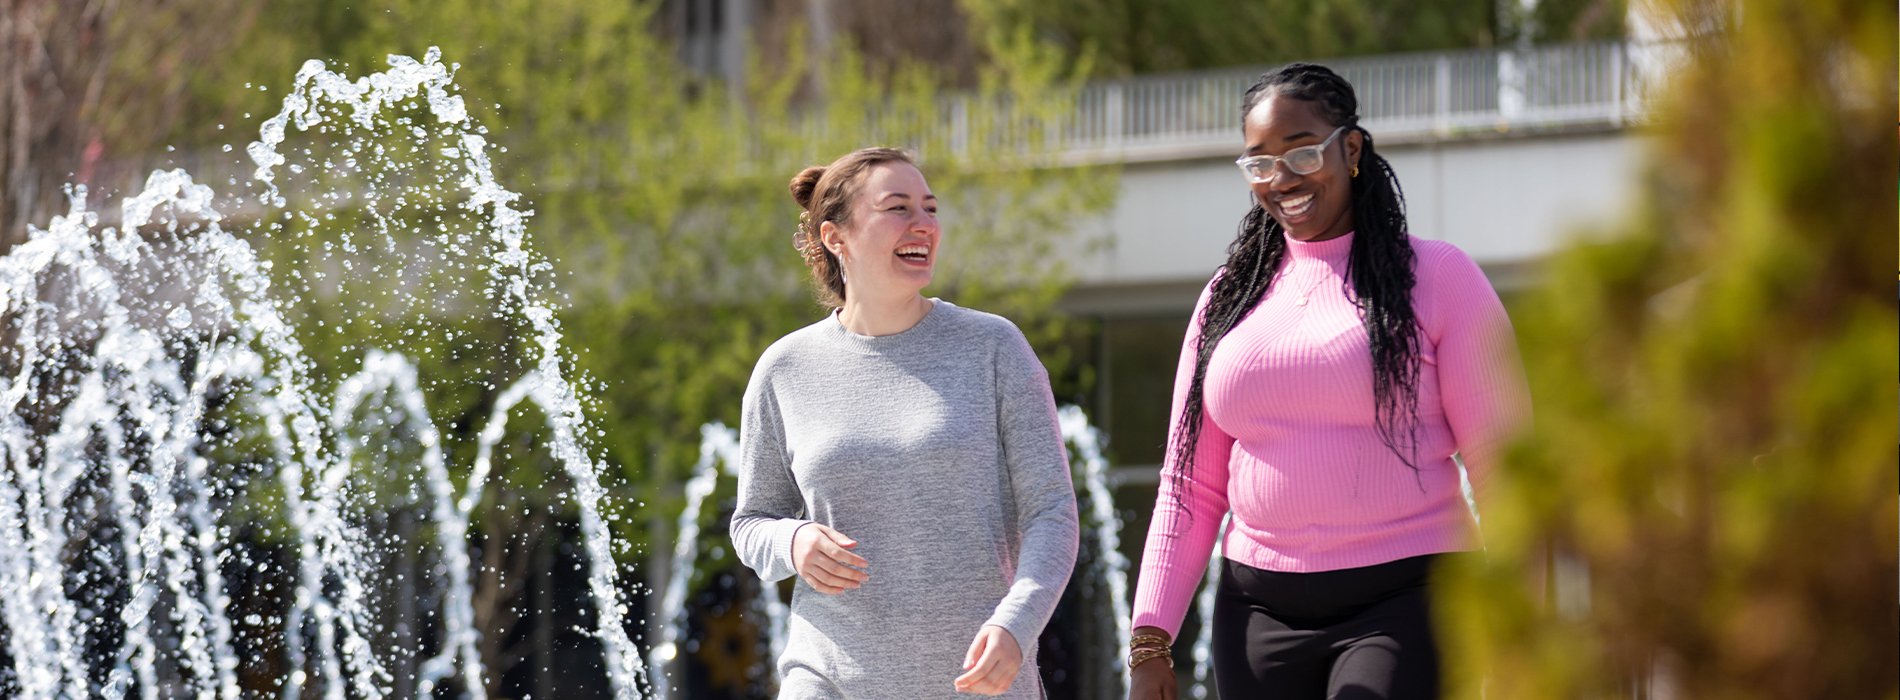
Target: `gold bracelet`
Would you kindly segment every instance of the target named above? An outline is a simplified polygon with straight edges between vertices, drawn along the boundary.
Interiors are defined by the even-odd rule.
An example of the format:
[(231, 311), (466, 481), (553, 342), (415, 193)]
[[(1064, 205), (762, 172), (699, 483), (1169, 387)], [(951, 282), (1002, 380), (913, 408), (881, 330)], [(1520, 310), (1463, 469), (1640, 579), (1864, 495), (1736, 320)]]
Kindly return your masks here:
[(1158, 658), (1167, 658), (1172, 665), (1171, 652), (1167, 647), (1145, 647), (1132, 651), (1127, 662), (1130, 670), (1143, 663)]
[(1136, 649), (1156, 647), (1166, 647), (1171, 646), (1170, 641), (1167, 637), (1161, 635), (1144, 634), (1133, 636), (1131, 640), (1131, 649)]

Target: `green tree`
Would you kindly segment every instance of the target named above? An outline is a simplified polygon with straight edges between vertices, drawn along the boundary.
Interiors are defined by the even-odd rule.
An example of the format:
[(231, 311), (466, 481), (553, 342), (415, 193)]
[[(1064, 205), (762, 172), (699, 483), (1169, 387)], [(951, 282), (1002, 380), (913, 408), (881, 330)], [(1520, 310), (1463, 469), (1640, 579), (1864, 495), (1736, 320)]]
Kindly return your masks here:
[(1537, 0), (1527, 11), (1514, 0), (1505, 0), (1509, 9), (1500, 9), (1505, 16), (1498, 23), (1503, 29), (1498, 33), (1505, 38), (1520, 37), (1536, 43), (1617, 39), (1625, 37), (1628, 0)]
[[(814, 62), (793, 42), (788, 57), (757, 57), (744, 103), (730, 103), (725, 89), (677, 67), (670, 47), (652, 38), (648, 25), (653, 4), (538, 1), (484, 11), (440, 3), (398, 1), (370, 13), (341, 54), (364, 66), (386, 52), (418, 54), (430, 44), (461, 64), (458, 80), (506, 152), (497, 157), (506, 184), (523, 189), (533, 201), (535, 243), (556, 265), (554, 285), (566, 299), (566, 321), (580, 367), (603, 383), (601, 444), (615, 461), (638, 470), (653, 462), (657, 449), (676, 467), (690, 461), (698, 425), (713, 418), (736, 422), (738, 393), (765, 343), (816, 318), (789, 236), (797, 212), (783, 186), (798, 169), (873, 142), (915, 147), (945, 203), (950, 259), (935, 291), (978, 306), (1014, 315), (1044, 345), (1061, 330), (1049, 308), (1067, 281), (1058, 253), (1078, 217), (1105, 207), (1114, 185), (1112, 169), (1047, 168), (1033, 155), (1058, 115), (1069, 84), (1046, 49), (994, 32), (982, 85), (965, 98), (941, 98), (939, 76), (922, 64), (866, 65), (849, 44)], [(825, 95), (811, 104), (794, 100), (814, 65), (826, 66)], [(967, 131), (954, 135), (948, 115), (957, 99), (967, 99)], [(415, 26), (440, 27), (418, 36)]]
[(24, 239), (28, 225), (45, 226), (52, 216), (66, 211), (65, 184), (90, 184), (98, 196), (143, 174), (133, 157), (158, 151), (176, 127), (191, 118), (196, 68), (232, 50), (235, 37), (244, 35), (259, 19), (259, 7), (236, 0), (205, 0), (189, 4), (154, 0), (78, 3), (51, 0), (20, 0), (0, 4), (0, 106), (0, 212), (0, 254)]
[[(1693, 45), (1693, 62), (1659, 95), (1654, 154), (1637, 213), (1619, 228), (1552, 260), (1546, 287), (1517, 314), (1537, 408), (1537, 425), (1515, 450), (1485, 505), (1486, 560), (1456, 574), (1443, 603), (1457, 690), (1511, 698), (1614, 698), (1646, 686), (1667, 697), (1720, 698), (1896, 697), (1896, 441), (1896, 296), (1879, 263), (1893, 253), (1888, 228), (1896, 217), (1896, 133), (1885, 128), (1896, 100), (1896, 10), (1889, 4), (1771, 0), (1708, 4), (1688, 0), (1673, 7), (1670, 24), (1712, 33)], [(1524, 574), (1549, 568), (1549, 590), (1525, 585)]]
[[(974, 88), (949, 94), (947, 75), (920, 61), (872, 63), (850, 41), (837, 41), (827, 56), (808, 56), (804, 40), (788, 40), (786, 55), (754, 56), (748, 84), (737, 91), (678, 65), (674, 48), (654, 35), (655, 2), (547, 0), (489, 3), (393, 0), (355, 9), (301, 6), (270, 16), (208, 83), (282, 85), (301, 59), (316, 56), (357, 75), (381, 68), (387, 54), (419, 55), (440, 46), (477, 121), (503, 150), (492, 152), (501, 184), (527, 195), (533, 246), (549, 262), (539, 288), (559, 297), (565, 346), (588, 406), (593, 453), (619, 472), (609, 485), (621, 516), (616, 534), (630, 553), (665, 554), (685, 472), (696, 456), (700, 424), (717, 419), (734, 426), (752, 363), (772, 339), (819, 318), (789, 236), (797, 214), (785, 184), (799, 169), (872, 143), (913, 147), (944, 203), (947, 261), (930, 293), (1009, 316), (1021, 325), (1057, 374), (1065, 368), (1059, 340), (1069, 324), (1052, 307), (1068, 281), (1063, 251), (1083, 244), (1073, 233), (1077, 220), (1106, 208), (1117, 185), (1113, 168), (1058, 167), (1041, 151), (1077, 84), (1058, 54), (1017, 32), (979, 24), (984, 56)], [(319, 272), (384, 264), (367, 243), (388, 228), (401, 241), (409, 228), (472, 230), (475, 217), (446, 203), (414, 202), (392, 214), (344, 206), (277, 225), (268, 252), (294, 273), (292, 309), (323, 375), (334, 381), (353, 371), (367, 347), (399, 349), (418, 362), (436, 424), (450, 435), (451, 464), (467, 467), (473, 440), (498, 392), (522, 373), (530, 339), (482, 293), (483, 273), (464, 257), (430, 270), (392, 269), (345, 286), (323, 282)], [(478, 598), (492, 683), (535, 651), (504, 644), (530, 604), (518, 571), (533, 571), (559, 541), (548, 521), (570, 518), (563, 480), (529, 430), (502, 456), (491, 506), (476, 511), (485, 560)], [(399, 138), (331, 131), (308, 143), (307, 190), (363, 188), (364, 179), (315, 165), (342, 160), (343, 143), (364, 138), (397, 154), (390, 182), (428, 179), (448, 164)], [(205, 88), (204, 113), (269, 115), (279, 93)], [(209, 130), (179, 136), (204, 143), (253, 138)], [(657, 585), (666, 572), (644, 569), (638, 576)], [(525, 532), (551, 534), (526, 543)]]
[(1417, 2), (1391, 2), (1384, 0), (1268, 0), (1264, 2), (1201, 1), (1156, 3), (1133, 0), (963, 0), (971, 15), (984, 21), (1033, 27), (1039, 36), (1080, 55), (1092, 56), (1100, 73), (1108, 75), (1270, 64), (1299, 59), (1489, 46), (1499, 42), (1498, 12), (1492, 1), (1428, 0)]

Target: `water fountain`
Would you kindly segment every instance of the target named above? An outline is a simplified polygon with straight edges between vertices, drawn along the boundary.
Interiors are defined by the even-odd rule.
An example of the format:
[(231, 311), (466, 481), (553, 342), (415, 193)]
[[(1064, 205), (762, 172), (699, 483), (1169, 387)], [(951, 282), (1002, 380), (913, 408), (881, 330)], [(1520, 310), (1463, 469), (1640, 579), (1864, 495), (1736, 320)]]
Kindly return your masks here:
[(1119, 661), (1131, 642), (1131, 620), (1127, 576), (1129, 562), (1120, 550), (1121, 518), (1114, 508), (1107, 472), (1107, 461), (1103, 455), (1101, 435), (1089, 423), (1083, 411), (1076, 406), (1065, 406), (1058, 411), (1059, 424), (1065, 440), (1077, 454), (1071, 469), (1078, 479), (1088, 509), (1083, 521), (1093, 524), (1092, 538), (1096, 545), (1092, 576), (1106, 582), (1112, 615), (1116, 625), (1115, 644), (1107, 656), (1118, 670), (1121, 683), (1121, 694), (1125, 696), (1130, 683), (1130, 669)]
[[(1093, 539), (1097, 546), (1093, 559), (1096, 567), (1088, 574), (1107, 584), (1117, 631), (1116, 645), (1109, 653), (1109, 659), (1119, 670), (1122, 683), (1121, 694), (1125, 695), (1130, 679), (1130, 669), (1120, 661), (1131, 640), (1131, 616), (1127, 580), (1129, 561), (1120, 551), (1121, 518), (1113, 507), (1111, 485), (1107, 473), (1108, 464), (1102, 453), (1100, 433), (1090, 423), (1080, 407), (1066, 406), (1059, 410), (1059, 420), (1064, 438), (1076, 454), (1075, 474), (1089, 508), (1085, 520), (1094, 524)], [(1218, 545), (1210, 556), (1202, 588), (1197, 595), (1193, 606), (1198, 619), (1197, 636), (1192, 648), (1192, 697), (1205, 698), (1211, 685), (1208, 678), (1211, 667), (1211, 627), (1214, 599), (1221, 568), (1221, 549)], [(1216, 542), (1223, 542), (1231, 516), (1224, 516)]]
[[(238, 698), (246, 639), (269, 635), (281, 653), (280, 697), (485, 696), (488, 681), (474, 615), (470, 524), (485, 502), (499, 446), (518, 408), (532, 404), (543, 416), (552, 454), (571, 483), (584, 547), (593, 629), (615, 697), (669, 696), (665, 670), (679, 658), (705, 505), (736, 467), (736, 436), (726, 426), (706, 425), (659, 610), (663, 637), (643, 656), (629, 635), (600, 474), (585, 439), (589, 425), (561, 351), (560, 328), (536, 278), (545, 265), (530, 251), (519, 196), (496, 183), (483, 130), (473, 124), (437, 51), (420, 59), (392, 56), (387, 70), (352, 80), (311, 61), (246, 153), (254, 164), (255, 194), (220, 193), (181, 170), (156, 171), (105, 226), (83, 187), (73, 188), (70, 208), (0, 260), (0, 614), (13, 694), (23, 698)], [(433, 233), (422, 244), (475, 259), (497, 311), (532, 338), (521, 372), (495, 394), (462, 470), (429, 409), (426, 378), (411, 356), (365, 346), (354, 374), (323, 377), (280, 291), (303, 292), (330, 274), (343, 285), (361, 276), (346, 256), (333, 269), (286, 273), (259, 252), (260, 240), (285, 233), (281, 221), (328, 221), (339, 209), (359, 210), (369, 224), (341, 244), (412, 263), (427, 262), (396, 250), (392, 232), (405, 228), (392, 204), (464, 212), (480, 230)], [(403, 545), (433, 550), (432, 652), (380, 644), (370, 559), (381, 544), (365, 528), (359, 481), (366, 464), (393, 457), (369, 435), (395, 430), (414, 455), (412, 483), (434, 536)], [(1079, 409), (1066, 406), (1059, 415), (1095, 551), (1079, 578), (1100, 584), (1116, 626), (1115, 647), (1099, 650), (1126, 688), (1128, 670), (1118, 662), (1129, 638), (1127, 569), (1100, 436)], [(248, 559), (225, 516), (233, 501), (261, 493), (293, 559), (279, 565)], [(304, 181), (387, 166), (404, 140), (406, 153), (426, 155), (452, 173), (433, 182), (408, 166), (304, 196), (291, 190)], [(237, 610), (230, 584), (234, 565), (282, 580), (281, 610)], [(775, 594), (752, 600), (774, 659), (782, 652), (788, 611)], [(246, 439), (264, 456), (240, 469), (219, 462), (216, 453)], [(330, 156), (286, 145), (301, 132), (338, 140), (341, 152)], [(413, 677), (395, 677), (402, 653), (420, 654)]]
[[(716, 422), (702, 427), (700, 456), (684, 488), (686, 502), (675, 529), (676, 538), (667, 585), (656, 614), (664, 625), (661, 639), (649, 653), (649, 677), (654, 679), (655, 697), (663, 700), (671, 696), (672, 687), (665, 669), (679, 658), (688, 632), (686, 603), (689, 586), (698, 567), (704, 505), (717, 491), (721, 475), (736, 481), (739, 462), (738, 434), (735, 430)], [(784, 649), (788, 632), (789, 608), (779, 597), (775, 587), (767, 586), (762, 594), (753, 599), (751, 609), (762, 623), (768, 645), (767, 666), (775, 671), (775, 661)]]
[[(380, 699), (394, 692), (389, 660), (403, 651), (379, 648), (367, 559), (374, 547), (353, 497), (366, 447), (354, 434), (400, 424), (421, 449), (421, 469), (442, 577), (438, 652), (421, 663), (414, 691), (427, 696), (445, 681), (470, 698), (485, 693), (470, 604), (468, 526), (512, 408), (529, 399), (545, 414), (551, 452), (570, 482), (584, 543), (596, 636), (604, 650), (603, 667), (618, 699), (641, 696), (647, 684), (641, 657), (629, 636), (597, 465), (587, 446), (588, 421), (562, 355), (559, 325), (535, 278), (544, 265), (527, 247), (526, 213), (495, 179), (483, 130), (471, 121), (438, 51), (421, 59), (392, 55), (387, 70), (352, 80), (311, 60), (248, 149), (261, 195), (219, 194), (181, 170), (158, 171), (119, 208), (117, 225), (103, 226), (83, 187), (72, 189), (70, 210), (0, 259), (0, 463), (0, 612), (17, 697), (238, 697), (239, 644), (246, 635), (274, 634), (284, 654), (280, 695)], [(253, 245), (288, 221), (330, 219), (338, 207), (359, 207), (373, 225), (342, 244), (394, 248), (388, 202), (463, 212), (480, 225), (478, 233), (441, 231), (427, 245), (480, 258), (497, 310), (532, 338), (524, 371), (496, 402), (480, 436), (475, 464), (458, 496), (413, 365), (399, 355), (366, 349), (361, 370), (325, 401), (322, 378), (278, 290), (287, 282)], [(234, 619), (226, 567), (272, 568), (239, 552), (221, 510), (238, 496), (271, 500), (294, 555), (285, 609)], [(404, 138), (410, 150), (438, 155), (454, 178), (384, 177), (294, 201), (278, 178), (368, 171)], [(338, 162), (307, 169), (283, 152), (296, 133), (321, 135), (339, 142)], [(256, 440), (264, 456), (238, 474), (211, 455), (244, 440)], [(291, 283), (335, 275), (349, 284), (347, 259), (342, 272), (318, 270)], [(249, 229), (225, 218), (241, 211)]]

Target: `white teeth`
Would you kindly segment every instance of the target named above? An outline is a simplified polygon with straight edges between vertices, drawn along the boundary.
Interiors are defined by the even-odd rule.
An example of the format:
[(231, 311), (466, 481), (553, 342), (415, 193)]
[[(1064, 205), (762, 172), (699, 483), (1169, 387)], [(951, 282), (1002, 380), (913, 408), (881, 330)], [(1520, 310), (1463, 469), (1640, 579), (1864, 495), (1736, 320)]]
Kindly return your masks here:
[(928, 254), (928, 249), (923, 246), (907, 246), (897, 250), (896, 254), (902, 256), (912, 255), (925, 256)]
[(1314, 194), (1309, 194), (1280, 201), (1280, 207), (1285, 214), (1291, 216), (1297, 216), (1305, 213), (1310, 207)]

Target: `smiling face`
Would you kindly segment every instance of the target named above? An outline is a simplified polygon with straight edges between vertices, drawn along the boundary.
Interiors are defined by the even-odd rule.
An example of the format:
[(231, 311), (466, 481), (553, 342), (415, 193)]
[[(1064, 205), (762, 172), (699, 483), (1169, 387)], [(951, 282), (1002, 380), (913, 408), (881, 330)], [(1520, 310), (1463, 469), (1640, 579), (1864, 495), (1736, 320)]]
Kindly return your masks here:
[[(1339, 237), (1353, 230), (1350, 171), (1359, 158), (1364, 137), (1356, 130), (1348, 129), (1323, 150), (1323, 165), (1315, 172), (1303, 175), (1294, 172), (1283, 163), (1276, 165), (1272, 179), (1251, 186), (1259, 202), (1293, 240), (1318, 241)], [(1243, 125), (1247, 156), (1264, 155), (1281, 156), (1291, 149), (1320, 144), (1339, 126), (1325, 121), (1316, 102), (1273, 94), (1263, 99), (1246, 116)]]
[(819, 227), (823, 242), (842, 262), (848, 296), (892, 297), (918, 293), (932, 281), (942, 235), (936, 217), (937, 201), (919, 169), (905, 162), (886, 162), (868, 169), (849, 205), (850, 212), (843, 227), (828, 221)]

